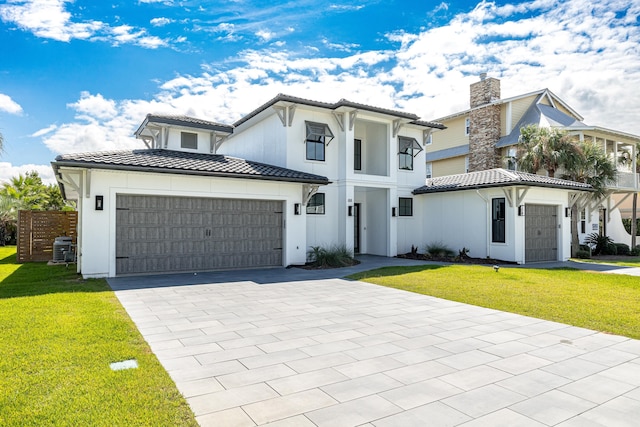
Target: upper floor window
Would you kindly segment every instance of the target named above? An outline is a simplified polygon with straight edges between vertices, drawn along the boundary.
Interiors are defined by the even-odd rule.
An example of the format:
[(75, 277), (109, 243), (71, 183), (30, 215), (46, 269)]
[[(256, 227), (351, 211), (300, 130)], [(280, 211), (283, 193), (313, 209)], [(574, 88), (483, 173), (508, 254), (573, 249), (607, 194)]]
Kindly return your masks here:
[(362, 167), (362, 141), (359, 139), (354, 139), (354, 170), (359, 171), (361, 171)]
[(505, 233), (506, 229), (505, 224), (506, 213), (505, 198), (493, 198), (492, 201), (492, 242), (497, 243), (506, 243)]
[(413, 160), (415, 156), (422, 151), (422, 148), (415, 138), (411, 138), (399, 136), (398, 139), (399, 150), (398, 154), (399, 158), (399, 169), (404, 170), (413, 170)]
[(429, 133), (426, 139), (425, 144), (426, 145), (431, 145), (433, 142), (433, 134)]
[(307, 204), (306, 211), (307, 214), (325, 214), (325, 193), (315, 193), (310, 199)]
[(470, 118), (466, 118), (465, 121), (465, 136), (468, 136), (470, 133)]
[(325, 161), (325, 146), (329, 144), (334, 137), (334, 136), (327, 124), (306, 121), (306, 137), (305, 141), (306, 145), (306, 159), (308, 160)]
[(465, 173), (468, 173), (469, 171), (469, 156), (467, 156), (469, 155), (465, 156)]
[(432, 164), (431, 162), (427, 162), (426, 165), (426, 178), (432, 178)]
[(413, 199), (411, 198), (404, 198), (400, 197), (399, 200), (399, 216), (413, 216)]
[(197, 134), (195, 133), (185, 132), (181, 132), (181, 148), (193, 149), (197, 149), (198, 148), (197, 141)]

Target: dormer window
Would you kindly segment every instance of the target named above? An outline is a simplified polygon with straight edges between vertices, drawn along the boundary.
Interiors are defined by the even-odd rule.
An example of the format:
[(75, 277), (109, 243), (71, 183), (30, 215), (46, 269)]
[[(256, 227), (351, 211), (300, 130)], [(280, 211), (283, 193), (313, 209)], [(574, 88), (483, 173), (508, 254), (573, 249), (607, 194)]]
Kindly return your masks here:
[(197, 134), (195, 133), (185, 132), (181, 132), (181, 148), (192, 149), (196, 149), (198, 148), (197, 141)]
[(417, 140), (413, 138), (399, 136), (398, 139), (399, 150), (398, 154), (399, 158), (399, 169), (404, 170), (413, 170), (413, 158), (423, 150)]
[(334, 136), (327, 124), (305, 121), (306, 129), (306, 137), (305, 141), (306, 145), (306, 159), (308, 160), (325, 161), (325, 145), (329, 145)]

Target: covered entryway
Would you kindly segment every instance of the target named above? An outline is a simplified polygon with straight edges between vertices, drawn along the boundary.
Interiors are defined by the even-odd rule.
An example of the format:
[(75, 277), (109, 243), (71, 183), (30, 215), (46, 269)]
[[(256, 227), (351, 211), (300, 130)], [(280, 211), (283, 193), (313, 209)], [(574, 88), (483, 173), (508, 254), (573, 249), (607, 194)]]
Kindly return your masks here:
[(283, 201), (128, 195), (117, 195), (116, 218), (116, 275), (128, 274), (278, 266), (282, 266), (283, 228)]
[(554, 261), (558, 260), (558, 235), (557, 206), (551, 205), (541, 205), (527, 204), (525, 207), (525, 262)]

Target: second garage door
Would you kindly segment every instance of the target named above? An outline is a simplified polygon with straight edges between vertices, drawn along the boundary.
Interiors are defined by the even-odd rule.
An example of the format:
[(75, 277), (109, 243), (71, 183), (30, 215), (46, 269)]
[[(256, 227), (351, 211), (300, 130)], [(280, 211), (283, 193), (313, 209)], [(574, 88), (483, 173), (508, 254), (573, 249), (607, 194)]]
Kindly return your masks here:
[(557, 239), (557, 207), (550, 205), (539, 205), (527, 204), (525, 210), (525, 262), (550, 261), (557, 261), (557, 248), (558, 244)]
[(152, 273), (275, 266), (282, 266), (282, 247), (283, 225), (282, 212), (283, 202), (264, 200), (218, 199), (157, 196), (118, 195), (116, 205), (116, 274)]

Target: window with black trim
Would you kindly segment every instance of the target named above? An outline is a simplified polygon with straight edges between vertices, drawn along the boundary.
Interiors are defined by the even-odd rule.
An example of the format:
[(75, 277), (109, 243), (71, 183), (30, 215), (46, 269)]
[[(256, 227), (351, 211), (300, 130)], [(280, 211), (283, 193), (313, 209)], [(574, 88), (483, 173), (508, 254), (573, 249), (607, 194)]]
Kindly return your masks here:
[(411, 198), (401, 198), (403, 197), (399, 198), (399, 216), (413, 216), (413, 199)]
[(181, 148), (193, 149), (197, 149), (198, 148), (197, 141), (197, 134), (195, 133), (185, 132), (181, 132)]
[(362, 141), (359, 139), (354, 139), (354, 170), (361, 171), (362, 167)]
[(306, 145), (306, 159), (308, 160), (325, 161), (325, 146), (329, 144), (334, 137), (334, 136), (327, 124), (305, 121), (306, 129), (306, 137), (305, 141)]
[(325, 214), (325, 193), (317, 193), (312, 196), (307, 204), (306, 211), (307, 214)]
[(417, 140), (413, 138), (398, 136), (398, 143), (399, 149), (398, 153), (399, 159), (399, 169), (404, 170), (413, 170), (413, 160), (415, 156), (423, 150)]
[(492, 242), (497, 243), (506, 243), (505, 234), (505, 198), (493, 198), (492, 201)]

